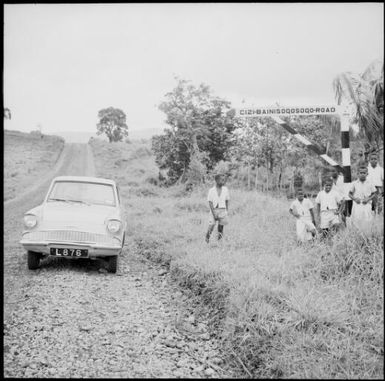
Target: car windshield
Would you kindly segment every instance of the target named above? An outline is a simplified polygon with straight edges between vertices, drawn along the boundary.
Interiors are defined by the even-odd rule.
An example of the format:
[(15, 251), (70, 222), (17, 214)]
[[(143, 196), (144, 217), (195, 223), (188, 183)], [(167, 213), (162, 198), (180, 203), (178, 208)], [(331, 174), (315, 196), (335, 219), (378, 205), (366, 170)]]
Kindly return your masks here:
[(88, 204), (92, 204), (112, 206), (116, 206), (116, 202), (114, 193), (113, 186), (109, 184), (105, 184), (85, 182), (65, 181), (56, 181), (48, 197), (47, 201), (54, 201), (75, 202)]

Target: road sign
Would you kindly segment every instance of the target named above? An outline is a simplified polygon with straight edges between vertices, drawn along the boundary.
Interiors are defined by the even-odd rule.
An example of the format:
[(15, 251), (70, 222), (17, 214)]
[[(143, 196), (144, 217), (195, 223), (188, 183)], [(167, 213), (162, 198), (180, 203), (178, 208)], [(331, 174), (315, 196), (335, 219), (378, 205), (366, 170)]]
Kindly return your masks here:
[(336, 105), (331, 105), (327, 106), (312, 106), (306, 107), (302, 106), (298, 107), (284, 107), (280, 106), (265, 108), (252, 107), (246, 108), (240, 108), (236, 109), (236, 115), (240, 117), (253, 117), (276, 116), (284, 116), (299, 115), (303, 116), (314, 115), (339, 115), (341, 112), (341, 107)]

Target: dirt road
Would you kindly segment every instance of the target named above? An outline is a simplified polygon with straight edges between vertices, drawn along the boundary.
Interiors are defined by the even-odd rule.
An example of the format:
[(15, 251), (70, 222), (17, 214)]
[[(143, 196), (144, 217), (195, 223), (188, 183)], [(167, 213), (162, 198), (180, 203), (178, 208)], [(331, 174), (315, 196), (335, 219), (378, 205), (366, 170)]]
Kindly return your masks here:
[[(23, 213), (41, 202), (51, 179), (39, 179), (29, 194), (5, 205), (4, 218), (4, 377), (83, 377), (106, 378), (151, 377), (222, 377), (227, 375), (221, 370), (223, 366), (215, 341), (211, 340), (203, 320), (193, 316), (188, 300), (168, 279), (168, 274), (149, 263), (137, 254), (132, 243), (128, 242), (121, 257), (117, 275), (104, 272), (102, 261), (69, 261), (52, 258), (46, 259), (38, 271), (27, 270), (25, 251), (19, 243), (21, 234)], [(72, 144), (66, 147), (55, 175), (94, 175), (95, 167), (88, 145)]]

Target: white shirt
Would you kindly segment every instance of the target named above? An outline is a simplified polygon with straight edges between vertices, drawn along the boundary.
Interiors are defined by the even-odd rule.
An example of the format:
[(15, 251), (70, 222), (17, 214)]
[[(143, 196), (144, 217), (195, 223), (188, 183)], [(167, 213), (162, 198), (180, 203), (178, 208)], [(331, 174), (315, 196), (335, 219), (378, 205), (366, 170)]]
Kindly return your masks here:
[(298, 199), (297, 199), (292, 202), (290, 206), (290, 209), (297, 213), (302, 217), (302, 216), (307, 217), (311, 217), (310, 209), (314, 207), (313, 203), (308, 198), (304, 198), (301, 203)]
[(334, 183), (333, 181), (332, 190), (338, 191), (344, 200), (350, 200), (350, 198), (348, 195), (348, 193), (350, 189), (351, 184), (349, 183), (344, 183), (344, 177), (343, 175), (339, 175), (335, 184)]
[(363, 183), (359, 180), (354, 181), (352, 184), (351, 191), (354, 197), (360, 198), (361, 199), (369, 197), (372, 193), (377, 191), (377, 190), (372, 182), (367, 178)]
[(381, 187), (383, 186), (384, 174), (384, 170), (378, 163), (374, 169), (370, 163), (368, 166), (368, 173), (367, 180), (371, 181), (375, 186)]
[(325, 190), (320, 191), (317, 196), (315, 200), (315, 203), (320, 204), (320, 209), (321, 211), (334, 210), (338, 209), (338, 205), (342, 200), (343, 199), (341, 195), (336, 191), (332, 189), (327, 193)]
[(222, 186), (221, 192), (220, 196), (218, 195), (216, 186), (215, 186), (209, 189), (208, 196), (207, 200), (212, 202), (214, 208), (226, 208), (226, 200), (230, 200), (229, 192), (227, 187), (226, 186)]

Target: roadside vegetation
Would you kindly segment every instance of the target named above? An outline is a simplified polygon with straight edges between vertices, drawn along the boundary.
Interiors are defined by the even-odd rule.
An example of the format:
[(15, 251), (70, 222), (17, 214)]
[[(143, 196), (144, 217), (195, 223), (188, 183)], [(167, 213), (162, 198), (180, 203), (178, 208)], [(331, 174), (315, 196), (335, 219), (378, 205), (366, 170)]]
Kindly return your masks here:
[(3, 181), (4, 187), (4, 201), (10, 200), (17, 195), (16, 191), (21, 189), (26, 190), (29, 186), (33, 184), (55, 165), (64, 147), (64, 139), (58, 136), (44, 135), (37, 131), (33, 131), (30, 133), (25, 133), (17, 131), (4, 130), (4, 177)]
[(217, 335), (228, 355), (228, 361), (245, 377), (320, 378), (382, 378), (383, 372), (383, 225), (379, 220), (370, 240), (349, 229), (342, 231), (331, 241), (298, 246), (295, 241), (295, 223), (288, 213), (289, 201), (285, 198), (239, 188), (236, 181), (227, 184), (231, 192), (230, 223), (225, 229), (224, 241), (217, 243), (214, 234), (208, 246), (204, 240), (208, 215), (206, 196), (211, 180), (187, 192), (184, 183), (162, 188), (158, 184), (157, 169), (148, 143), (108, 143), (93, 139), (90, 143), (93, 149), (98, 176), (114, 178), (119, 184), (128, 214), (127, 238), (133, 240), (139, 253), (168, 267), (173, 277), (181, 286), (191, 290), (191, 295), (201, 300), (202, 307), (210, 310), (212, 334)]
[[(319, 191), (325, 178), (331, 176), (330, 168), (269, 118), (243, 120), (236, 117), (230, 102), (214, 95), (208, 86), (176, 78), (177, 84), (159, 104), (159, 109), (164, 112), (167, 125), (163, 134), (154, 136), (150, 143), (106, 143), (96, 140), (90, 142), (94, 153), (98, 175), (115, 179), (121, 188), (128, 215), (127, 237), (134, 241), (136, 249), (142, 255), (169, 268), (173, 279), (200, 301), (202, 310), (210, 311), (212, 334), (218, 337), (227, 356), (227, 361), (241, 376), (259, 378), (383, 378), (383, 220), (377, 217), (370, 236), (364, 236), (349, 226), (328, 240), (299, 245), (295, 241), (295, 220), (288, 214), (289, 199), (293, 197), (296, 188), (303, 188), (310, 198)], [(336, 76), (333, 85), (337, 103), (347, 102), (350, 106), (352, 178), (356, 178), (357, 162), (367, 159), (370, 152), (383, 152), (383, 63), (375, 60), (362, 74), (342, 73)], [(341, 163), (340, 122), (334, 115), (284, 117), (294, 129), (317, 145), (321, 151)], [(230, 224), (225, 226), (224, 239), (218, 243), (213, 235), (209, 244), (204, 241), (208, 217), (207, 192), (216, 173), (226, 174), (231, 195), (230, 208)]]

